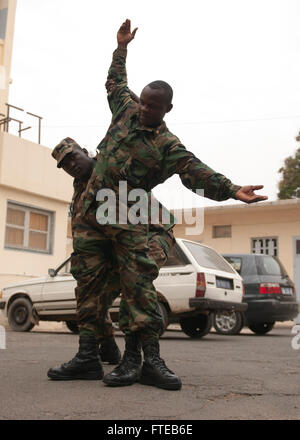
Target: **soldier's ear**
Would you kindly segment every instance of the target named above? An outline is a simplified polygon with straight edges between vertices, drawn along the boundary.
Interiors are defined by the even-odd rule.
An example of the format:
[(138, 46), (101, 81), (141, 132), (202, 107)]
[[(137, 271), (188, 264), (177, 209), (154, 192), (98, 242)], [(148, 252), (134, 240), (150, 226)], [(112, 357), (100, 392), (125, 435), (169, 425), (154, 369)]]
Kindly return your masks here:
[(82, 148), (82, 150), (88, 157), (89, 155), (88, 151), (84, 148)]
[(167, 109), (166, 113), (170, 112), (172, 110), (173, 106), (173, 104), (169, 104), (167, 108)]

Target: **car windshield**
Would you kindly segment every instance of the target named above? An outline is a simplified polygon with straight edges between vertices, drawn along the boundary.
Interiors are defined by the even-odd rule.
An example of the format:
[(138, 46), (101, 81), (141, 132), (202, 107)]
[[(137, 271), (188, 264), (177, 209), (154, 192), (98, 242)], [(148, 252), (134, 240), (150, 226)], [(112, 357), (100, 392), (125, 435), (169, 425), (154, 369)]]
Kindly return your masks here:
[(258, 256), (260, 257), (256, 257), (256, 262), (259, 276), (260, 275), (268, 275), (287, 276), (286, 272), (283, 267), (278, 260), (271, 256)]
[(185, 245), (191, 253), (199, 265), (207, 268), (214, 269), (231, 273), (235, 273), (235, 272), (229, 263), (226, 262), (217, 252), (210, 248), (205, 247), (192, 242), (184, 241)]

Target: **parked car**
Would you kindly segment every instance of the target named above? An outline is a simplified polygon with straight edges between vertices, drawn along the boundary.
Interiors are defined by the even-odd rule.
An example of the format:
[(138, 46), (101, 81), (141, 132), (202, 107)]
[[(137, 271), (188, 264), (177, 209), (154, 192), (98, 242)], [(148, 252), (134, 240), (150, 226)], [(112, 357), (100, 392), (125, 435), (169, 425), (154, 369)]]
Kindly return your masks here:
[(285, 269), (280, 261), (277, 257), (263, 254), (223, 254), (224, 258), (231, 264), (243, 278), (245, 289), (244, 301), (248, 304), (247, 310), (243, 312), (236, 311), (228, 312), (219, 312), (215, 313), (213, 321), (214, 326), (217, 332), (221, 334), (238, 334), (244, 326), (248, 326), (254, 333), (262, 335), (271, 331), (276, 321), (283, 321), (290, 320), (296, 317), (298, 313), (298, 305), (296, 301), (296, 295), (294, 283), (289, 277)]
[[(165, 329), (171, 323), (179, 322), (183, 331), (190, 337), (202, 337), (210, 331), (212, 324), (212, 312), (218, 311), (231, 310), (243, 311), (248, 306), (242, 303), (243, 293), (243, 285), (241, 277), (223, 257), (210, 247), (194, 242), (182, 239), (176, 239), (176, 243), (165, 266), (161, 269), (158, 277), (154, 283), (158, 294), (160, 311), (162, 315)], [(76, 320), (76, 305), (74, 290), (76, 283), (70, 272), (70, 258), (54, 269), (49, 269), (49, 276), (6, 287), (3, 289), (0, 307), (8, 318), (9, 326), (16, 331), (30, 331), (39, 320), (65, 321), (69, 329), (74, 332), (78, 331)], [(119, 299), (118, 297), (110, 310), (111, 317), (114, 322), (118, 321)]]

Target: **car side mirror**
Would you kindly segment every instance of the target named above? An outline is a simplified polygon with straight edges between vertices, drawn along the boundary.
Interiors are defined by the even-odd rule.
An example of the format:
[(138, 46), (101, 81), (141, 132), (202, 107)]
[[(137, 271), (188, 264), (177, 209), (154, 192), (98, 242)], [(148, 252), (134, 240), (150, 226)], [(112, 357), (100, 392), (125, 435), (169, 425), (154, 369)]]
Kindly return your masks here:
[(48, 275), (51, 277), (55, 277), (56, 275), (56, 273), (54, 269), (50, 268), (48, 270)]

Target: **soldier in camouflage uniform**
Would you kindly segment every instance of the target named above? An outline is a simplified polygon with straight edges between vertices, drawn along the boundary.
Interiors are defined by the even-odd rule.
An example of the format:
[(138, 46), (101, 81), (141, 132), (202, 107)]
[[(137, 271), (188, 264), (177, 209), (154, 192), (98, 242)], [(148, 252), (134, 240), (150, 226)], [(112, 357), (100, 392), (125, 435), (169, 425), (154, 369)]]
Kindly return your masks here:
[[(97, 305), (97, 323), (93, 322), (87, 328), (95, 334), (97, 339), (101, 344), (99, 352), (101, 361), (113, 364), (118, 363), (120, 359), (120, 353), (115, 341), (112, 323), (107, 312), (115, 299), (121, 292), (119, 271), (115, 262), (110, 248), (108, 248), (108, 262), (110, 259), (111, 269), (105, 285), (101, 285), (102, 291), (100, 291), (94, 278), (90, 279), (94, 287), (90, 294)], [(85, 188), (92, 171), (95, 164), (95, 159), (89, 158), (87, 150), (83, 149), (71, 138), (66, 138), (53, 150), (52, 155), (57, 161), (58, 168), (62, 168), (70, 175), (74, 178), (74, 192), (70, 209), (72, 220), (72, 232), (75, 227), (76, 221), (76, 213), (79, 211), (78, 204), (81, 195)], [(170, 223), (164, 225), (160, 223), (149, 225), (149, 245), (150, 253), (159, 267), (163, 266), (172, 247), (175, 241), (172, 229), (174, 222), (174, 218), (151, 194), (151, 200), (155, 203), (158, 208), (154, 215), (160, 220), (163, 215), (167, 217), (166, 212), (170, 217)], [(120, 308), (120, 319), (121, 325), (128, 322), (128, 309), (125, 301), (121, 299)], [(50, 370), (49, 377), (53, 379), (62, 378), (66, 379), (68, 372), (65, 367), (63, 371), (54, 369)], [(80, 308), (82, 292), (76, 287), (75, 292), (77, 303), (77, 313), (80, 314)], [(72, 379), (81, 378), (86, 374), (81, 370), (79, 376), (73, 368), (69, 375)], [(89, 371), (86, 378), (90, 378)], [(95, 378), (93, 374), (91, 378)]]
[[(76, 255), (80, 253), (83, 247), (83, 241), (93, 243), (82, 261), (90, 270), (90, 274), (101, 277), (104, 286), (109, 269), (107, 258), (107, 249), (111, 245), (118, 265), (123, 296), (129, 311), (129, 322), (121, 327), (125, 334), (125, 351), (120, 365), (103, 379), (105, 383), (112, 386), (128, 385), (137, 380), (144, 384), (156, 386), (167, 389), (177, 390), (181, 388), (181, 379), (168, 368), (160, 357), (158, 337), (161, 323), (153, 281), (158, 276), (158, 268), (155, 262), (149, 255), (147, 225), (120, 221), (119, 215), (124, 208), (119, 190), (119, 181), (127, 181), (127, 195), (131, 190), (141, 188), (148, 192), (174, 174), (179, 174), (184, 185), (193, 191), (203, 188), (205, 196), (214, 200), (226, 200), (231, 197), (249, 203), (267, 199), (265, 197), (256, 195), (253, 190), (262, 189), (262, 185), (241, 187), (232, 184), (230, 180), (205, 165), (183, 146), (177, 137), (170, 133), (163, 121), (164, 115), (172, 109), (172, 88), (162, 80), (151, 83), (143, 89), (139, 105), (132, 100), (128, 89), (125, 63), (128, 43), (134, 38), (136, 30), (130, 31), (130, 20), (125, 20), (117, 35), (118, 47), (113, 56), (108, 78), (115, 82), (114, 88), (108, 95), (109, 103), (112, 113), (112, 122), (105, 137), (99, 146), (100, 154), (86, 188), (81, 198), (80, 227), (74, 229), (74, 253), (73, 276), (84, 286), (85, 282), (84, 275), (80, 268), (81, 264), (76, 265)], [(116, 196), (116, 221), (105, 225), (105, 216), (102, 210), (103, 201), (98, 197), (99, 191), (105, 188), (111, 190)], [(88, 332), (89, 319), (95, 306), (90, 303), (88, 294), (83, 299), (87, 313), (79, 322), (80, 335), (93, 338), (92, 332)], [(144, 353), (144, 362), (141, 369), (140, 343)], [(132, 204), (128, 202), (126, 207), (128, 215)]]
[[(95, 159), (90, 158), (86, 149), (82, 149), (77, 143), (70, 138), (66, 138), (62, 143), (53, 150), (52, 155), (57, 161), (57, 167), (62, 169), (74, 178), (73, 184), (74, 190), (73, 196), (70, 209), (71, 217), (71, 223), (73, 228), (74, 216), (78, 209), (78, 202), (95, 165)], [(102, 362), (107, 362), (111, 364), (118, 364), (121, 358), (121, 355), (118, 347), (115, 341), (112, 323), (109, 318), (108, 312), (103, 319), (99, 321), (99, 325), (101, 325), (101, 337), (99, 334), (98, 339), (100, 344), (99, 353)], [(113, 295), (110, 299), (109, 285), (106, 293), (111, 304), (114, 299)], [(77, 289), (75, 289), (75, 294), (77, 297)], [(114, 278), (112, 272), (112, 280)]]

